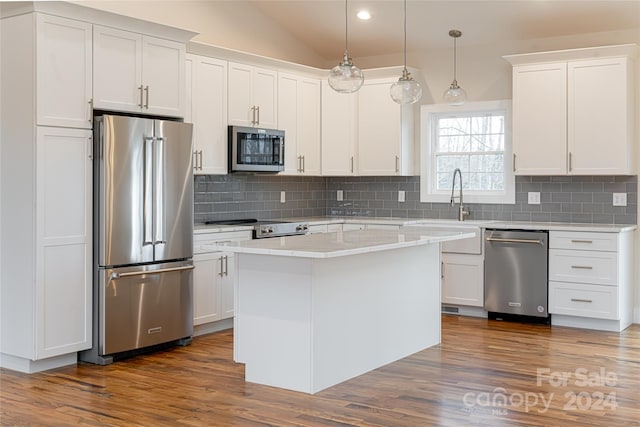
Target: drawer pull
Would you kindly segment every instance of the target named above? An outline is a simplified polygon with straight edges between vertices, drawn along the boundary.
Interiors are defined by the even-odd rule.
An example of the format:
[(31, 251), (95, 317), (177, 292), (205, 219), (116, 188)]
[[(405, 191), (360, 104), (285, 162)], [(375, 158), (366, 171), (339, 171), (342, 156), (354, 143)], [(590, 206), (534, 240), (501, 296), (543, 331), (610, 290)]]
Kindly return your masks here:
[(589, 299), (585, 299), (573, 298), (570, 300), (573, 302), (579, 302), (592, 303), (593, 301)]
[(574, 243), (582, 243), (591, 244), (594, 242), (591, 240), (584, 240), (572, 239), (571, 242)]
[(591, 266), (584, 266), (576, 265), (572, 265), (571, 268), (576, 269), (588, 269), (590, 270), (594, 268)]

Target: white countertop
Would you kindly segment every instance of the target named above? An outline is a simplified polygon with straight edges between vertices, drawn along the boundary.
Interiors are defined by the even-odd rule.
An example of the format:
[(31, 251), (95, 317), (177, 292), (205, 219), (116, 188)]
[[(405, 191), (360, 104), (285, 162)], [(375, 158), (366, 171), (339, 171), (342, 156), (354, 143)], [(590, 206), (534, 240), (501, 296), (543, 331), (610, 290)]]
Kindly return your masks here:
[(204, 249), (226, 251), (230, 252), (308, 258), (329, 258), (423, 245), (475, 237), (473, 232), (430, 231), (402, 228), (398, 230), (364, 230), (328, 233), (260, 239), (229, 243), (222, 245), (203, 245)]
[[(624, 232), (636, 230), (637, 225), (613, 224), (602, 224), (547, 222), (502, 221), (494, 220), (474, 220), (458, 221), (454, 219), (444, 219), (380, 217), (299, 217), (297, 218), (283, 218), (282, 221), (292, 221), (307, 222), (312, 225), (343, 224), (347, 223), (396, 225), (400, 226), (413, 225), (429, 225), (438, 226), (442, 225), (453, 226), (477, 226), (485, 228), (519, 229), (532, 230), (565, 231), (600, 232)], [(228, 232), (235, 231), (244, 231), (253, 229), (252, 225), (211, 225), (199, 224), (194, 226), (194, 233)]]

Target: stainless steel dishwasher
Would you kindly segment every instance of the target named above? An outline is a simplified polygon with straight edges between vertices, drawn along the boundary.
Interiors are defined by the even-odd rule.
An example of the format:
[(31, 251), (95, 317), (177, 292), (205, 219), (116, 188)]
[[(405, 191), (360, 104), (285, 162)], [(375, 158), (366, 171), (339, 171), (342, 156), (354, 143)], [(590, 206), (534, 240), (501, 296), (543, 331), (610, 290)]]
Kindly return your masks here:
[(485, 229), (484, 296), (484, 308), (489, 314), (489, 318), (498, 318), (510, 315), (526, 316), (534, 320), (542, 321), (549, 319), (548, 308), (548, 231), (543, 231)]

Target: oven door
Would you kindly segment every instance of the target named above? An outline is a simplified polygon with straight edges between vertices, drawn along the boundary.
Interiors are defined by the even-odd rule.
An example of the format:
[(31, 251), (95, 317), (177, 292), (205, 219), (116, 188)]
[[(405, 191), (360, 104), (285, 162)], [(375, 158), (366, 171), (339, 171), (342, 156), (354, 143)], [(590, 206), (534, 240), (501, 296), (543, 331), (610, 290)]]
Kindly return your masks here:
[(229, 126), (229, 153), (230, 157), (229, 162), (229, 172), (243, 171), (250, 172), (279, 172), (284, 170), (284, 131), (244, 127)]

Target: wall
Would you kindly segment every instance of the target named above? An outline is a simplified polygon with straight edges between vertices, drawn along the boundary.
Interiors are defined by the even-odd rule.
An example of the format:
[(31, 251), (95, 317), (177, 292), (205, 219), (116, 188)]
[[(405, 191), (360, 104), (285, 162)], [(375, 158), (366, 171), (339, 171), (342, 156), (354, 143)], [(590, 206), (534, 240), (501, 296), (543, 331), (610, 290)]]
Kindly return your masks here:
[[(196, 223), (219, 219), (250, 218), (266, 219), (322, 215), (341, 216), (432, 218), (451, 219), (456, 218), (456, 210), (447, 203), (419, 203), (419, 177), (293, 177), (269, 175), (245, 175), (197, 176), (195, 180), (195, 219)], [(560, 222), (635, 224), (637, 217), (637, 177), (610, 176), (594, 177), (520, 177), (516, 177), (516, 201), (515, 205), (473, 204), (467, 205), (471, 212), (469, 219), (540, 222)], [(627, 192), (628, 207), (612, 207), (612, 192)], [(527, 194), (530, 190), (541, 192), (541, 205), (527, 205)], [(397, 201), (399, 189), (405, 191), (405, 202), (401, 203)], [(344, 190), (344, 201), (336, 201), (337, 190)], [(280, 191), (285, 191), (286, 203), (280, 203)]]
[[(211, 220), (250, 218), (263, 219), (274, 219), (290, 217), (299, 217), (322, 216), (326, 214), (326, 183), (324, 178), (316, 177), (292, 177), (273, 175), (232, 174), (224, 176), (195, 176), (194, 181), (194, 222), (200, 223)], [(285, 191), (285, 204), (280, 201), (281, 191)]]

